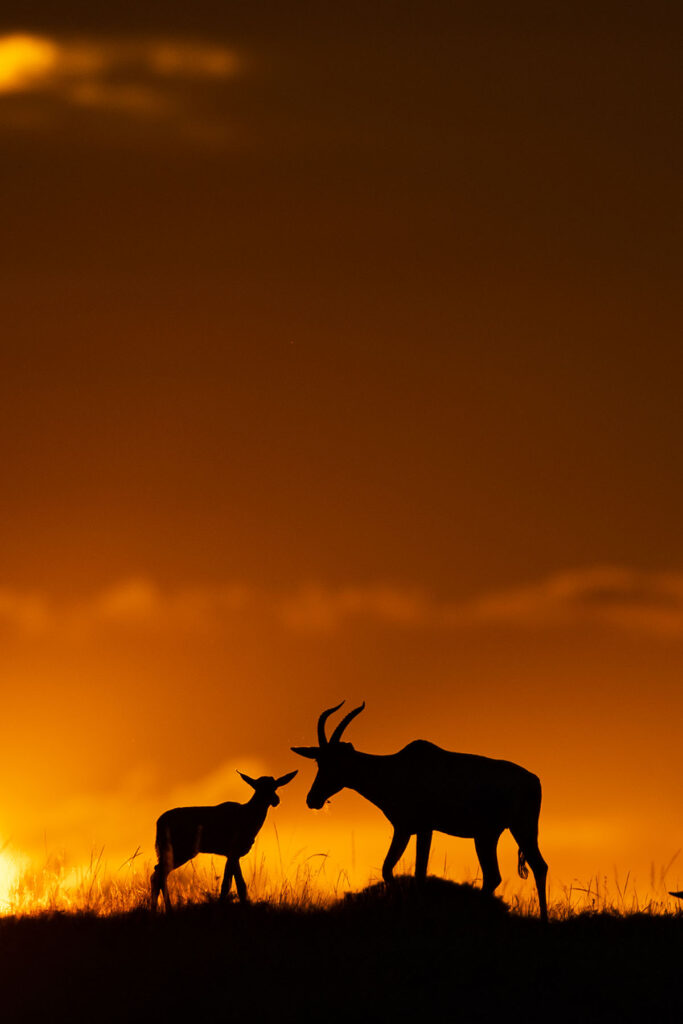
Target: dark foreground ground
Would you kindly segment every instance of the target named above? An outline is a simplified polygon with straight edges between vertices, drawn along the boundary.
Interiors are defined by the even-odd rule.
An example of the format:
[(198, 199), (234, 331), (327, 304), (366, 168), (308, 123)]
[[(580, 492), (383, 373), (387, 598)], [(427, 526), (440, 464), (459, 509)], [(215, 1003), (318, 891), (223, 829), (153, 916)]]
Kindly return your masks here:
[(259, 905), (250, 906), (207, 904), (184, 909), (169, 917), (136, 911), (112, 919), (77, 915), (0, 920), (0, 1019), (4, 1021), (173, 1021), (350, 1021), (550, 1021), (683, 1021), (683, 917), (584, 915), (544, 927), (536, 920), (509, 915), (501, 903), (467, 887), (431, 878), (423, 891), (406, 882), (389, 898), (380, 885), (326, 910), (300, 912)]

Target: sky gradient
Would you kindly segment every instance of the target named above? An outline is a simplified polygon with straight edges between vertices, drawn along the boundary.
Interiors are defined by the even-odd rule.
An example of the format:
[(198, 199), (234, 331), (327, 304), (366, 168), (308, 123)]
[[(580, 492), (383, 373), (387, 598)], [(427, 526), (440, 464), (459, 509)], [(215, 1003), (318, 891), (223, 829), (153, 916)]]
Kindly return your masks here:
[[(681, 848), (683, 592), (683, 489), (681, 317), (681, 10), (674, 4), (396, 3), (328, 5), (148, 2), (138, 11), (66, 3), (5, 4), (0, 19), (0, 102), (3, 336), (0, 379), (0, 682), (4, 711), (0, 839), (29, 854), (64, 846), (74, 858), (104, 843), (113, 860), (139, 846), (151, 861), (154, 817), (172, 803), (248, 797), (233, 769), (279, 775), (300, 768), (278, 811), (278, 828), (293, 850), (331, 848), (344, 866), (352, 828), (358, 884), (379, 868), (390, 833), (379, 812), (348, 792), (317, 818), (303, 804), (313, 771), (288, 748), (314, 742), (317, 714), (342, 700), (368, 707), (348, 732), (361, 750), (390, 752), (419, 736), (453, 749), (513, 759), (539, 774), (545, 787), (540, 845), (558, 884), (591, 874), (636, 871), (644, 883)], [(472, 843), (450, 840), (449, 865), (475, 865)], [(676, 862), (667, 881), (683, 889), (683, 867)]]

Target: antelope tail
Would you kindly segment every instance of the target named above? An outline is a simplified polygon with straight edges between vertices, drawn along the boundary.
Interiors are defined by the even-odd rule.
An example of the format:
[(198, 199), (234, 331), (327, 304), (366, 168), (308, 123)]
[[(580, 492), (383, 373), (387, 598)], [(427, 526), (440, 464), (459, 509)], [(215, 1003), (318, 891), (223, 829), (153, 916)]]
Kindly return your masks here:
[(526, 865), (526, 861), (525, 856), (522, 849), (519, 847), (518, 856), (518, 872), (519, 876), (523, 879), (528, 879), (528, 869)]

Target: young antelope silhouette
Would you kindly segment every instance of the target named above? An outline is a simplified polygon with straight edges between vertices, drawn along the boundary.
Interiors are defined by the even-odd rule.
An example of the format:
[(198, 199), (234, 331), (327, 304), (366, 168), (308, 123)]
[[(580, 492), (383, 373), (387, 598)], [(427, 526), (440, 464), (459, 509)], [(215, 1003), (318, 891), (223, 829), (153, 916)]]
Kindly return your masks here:
[(404, 852), (411, 836), (417, 836), (415, 877), (420, 880), (426, 877), (433, 830), (460, 837), (472, 837), (483, 874), (483, 891), (492, 894), (501, 882), (496, 846), (501, 834), (508, 827), (518, 845), (518, 870), (521, 877), (527, 878), (527, 862), (535, 876), (541, 919), (547, 921), (546, 885), (547, 867), (538, 847), (538, 824), (541, 802), (541, 786), (538, 777), (513, 762), (448, 751), (424, 740), (415, 740), (393, 755), (373, 755), (356, 751), (350, 742), (340, 742), (347, 725), (365, 708), (365, 703), (351, 711), (339, 722), (328, 741), (325, 732), (326, 719), (343, 705), (323, 711), (318, 722), (318, 747), (291, 747), (296, 754), (317, 761), (318, 771), (306, 801), (309, 808), (320, 809), (329, 798), (344, 788), (353, 789), (379, 808), (393, 825), (394, 834), (381, 871), (386, 882), (392, 881), (394, 867)]
[(172, 910), (167, 884), (169, 873), (202, 852), (224, 856), (227, 860), (220, 893), (221, 900), (227, 898), (234, 877), (238, 895), (241, 901), (248, 902), (247, 891), (239, 861), (250, 849), (265, 820), (269, 807), (276, 807), (280, 802), (276, 790), (291, 781), (298, 774), (296, 770), (277, 779), (264, 776), (255, 780), (238, 771), (242, 779), (255, 790), (249, 802), (242, 804), (230, 801), (214, 806), (179, 807), (164, 812), (156, 822), (156, 847), (158, 860), (151, 877), (151, 911), (157, 910), (159, 894), (162, 893), (167, 911)]

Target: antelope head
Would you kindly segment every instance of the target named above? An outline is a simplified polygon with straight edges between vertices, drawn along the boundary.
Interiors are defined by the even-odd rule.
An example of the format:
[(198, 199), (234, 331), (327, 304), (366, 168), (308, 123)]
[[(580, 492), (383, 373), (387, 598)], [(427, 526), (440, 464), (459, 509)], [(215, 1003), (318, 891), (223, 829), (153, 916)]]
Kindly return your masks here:
[(291, 747), (292, 751), (299, 755), (317, 761), (318, 772), (306, 799), (307, 806), (312, 809), (321, 809), (327, 800), (347, 785), (347, 774), (346, 767), (354, 749), (351, 743), (341, 741), (341, 736), (348, 725), (365, 707), (365, 702), (351, 711), (339, 722), (328, 740), (325, 733), (325, 724), (329, 716), (341, 708), (344, 702), (323, 712), (318, 719), (318, 747)]
[(291, 781), (297, 773), (296, 770), (277, 779), (270, 777), (264, 776), (254, 779), (243, 773), (238, 770), (238, 773), (243, 780), (255, 790), (256, 794), (262, 797), (269, 806), (275, 807), (279, 805), (280, 799), (276, 792), (277, 789)]

